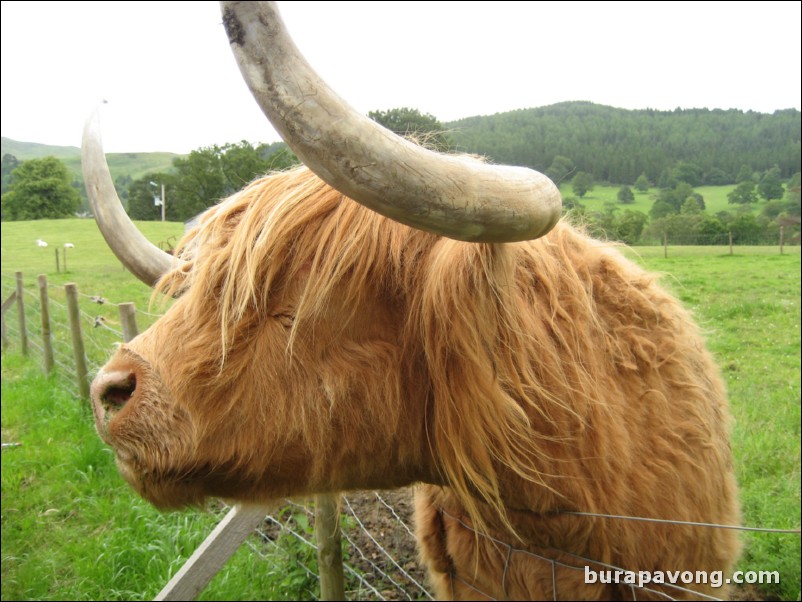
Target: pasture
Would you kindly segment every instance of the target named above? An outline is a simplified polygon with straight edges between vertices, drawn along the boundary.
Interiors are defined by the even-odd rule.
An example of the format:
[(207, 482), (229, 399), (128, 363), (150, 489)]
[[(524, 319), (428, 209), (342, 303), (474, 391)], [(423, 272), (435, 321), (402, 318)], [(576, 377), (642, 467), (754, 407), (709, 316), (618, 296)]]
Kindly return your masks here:
[[(14, 340), (2, 359), (2, 441), (23, 444), (2, 450), (2, 599), (152, 599), (218, 520), (218, 514), (194, 511), (163, 515), (139, 499), (118, 476), (110, 453), (95, 435), (89, 406), (71, 396), (60, 377), (42, 377), (38, 356), (22, 359)], [(671, 247), (666, 259), (661, 248), (639, 247), (626, 253), (647, 268), (664, 274), (663, 283), (696, 313), (726, 379), (735, 420), (733, 442), (746, 526), (799, 529), (800, 521), (800, 247), (787, 247), (781, 256), (777, 247), (736, 247), (732, 256), (722, 247)], [(90, 220), (56, 220), (2, 224), (2, 282), (4, 299), (12, 288), (14, 271), (22, 271), (32, 291), (37, 273), (47, 274), (55, 300), (62, 284), (75, 281), (83, 294), (101, 296), (116, 303), (133, 300), (139, 310), (147, 310), (150, 290), (122, 269)], [(312, 596), (296, 565), (297, 547), (261, 560), (252, 549), (244, 545), (204, 593), (201, 599), (290, 599)], [(744, 533), (745, 552), (738, 568), (744, 571), (779, 571), (782, 582), (760, 588), (761, 596), (795, 600), (800, 596), (800, 536), (794, 534)], [(183, 232), (183, 224), (145, 222), (137, 224), (154, 243), (174, 241)], [(87, 348), (91, 363), (99, 366), (112, 346), (105, 341)], [(68, 242), (76, 246), (67, 250), (68, 272), (56, 272), (55, 250)], [(143, 315), (138, 321), (142, 330), (154, 316)], [(38, 325), (32, 320), (28, 327), (33, 339)], [(49, 242), (49, 247), (36, 247), (37, 238)], [(415, 562), (415, 558), (398, 558), (399, 562)]]
[[(659, 192), (659, 188), (651, 188), (644, 192), (639, 192), (630, 186), (634, 195), (634, 201), (630, 204), (621, 204), (617, 197), (620, 187), (619, 185), (612, 186), (598, 184), (582, 198), (577, 200), (589, 210), (598, 211), (604, 211), (606, 204), (612, 204), (621, 211), (627, 210), (638, 211), (648, 215), (654, 203), (654, 198)], [(705, 210), (708, 215), (713, 215), (723, 211), (735, 212), (744, 207), (729, 203), (727, 196), (734, 189), (736, 185), (726, 185), (722, 186), (698, 186), (693, 190), (703, 196), (706, 208)], [(570, 180), (560, 184), (561, 193), (564, 199), (576, 196), (572, 189)], [(749, 206), (753, 212), (759, 212), (766, 203), (762, 201)]]

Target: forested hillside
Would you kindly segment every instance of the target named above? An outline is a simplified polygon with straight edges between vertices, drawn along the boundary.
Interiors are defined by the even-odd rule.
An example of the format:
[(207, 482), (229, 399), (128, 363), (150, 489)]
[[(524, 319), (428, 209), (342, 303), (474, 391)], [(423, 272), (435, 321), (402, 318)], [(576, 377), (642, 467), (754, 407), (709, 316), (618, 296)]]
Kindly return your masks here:
[(619, 109), (587, 102), (569, 102), (543, 107), (468, 118), (445, 124), (458, 150), (485, 155), (496, 162), (527, 166), (546, 172), (557, 155), (570, 158), (577, 171), (589, 172), (595, 180), (619, 184), (632, 184), (643, 172), (651, 182), (658, 182), (662, 173), (680, 162), (691, 164), (699, 170), (699, 181), (691, 184), (717, 185), (735, 183), (739, 171), (745, 166), (751, 171), (763, 171), (777, 165), (783, 178), (788, 178), (800, 170), (800, 111), (790, 109), (768, 114), (735, 110), (699, 109), (667, 111)]
[[(412, 108), (371, 112), (370, 117), (401, 134), (415, 133), (439, 148), (481, 154), (498, 163), (533, 167), (563, 186), (565, 210), (587, 225), (592, 234), (634, 244), (683, 235), (686, 244), (724, 244), (731, 235), (737, 244), (761, 244), (778, 241), (781, 230), (786, 241), (799, 242), (800, 112), (792, 108), (769, 114), (731, 110), (623, 110), (582, 101), (461, 120), (445, 124)], [(159, 153), (121, 153), (108, 155), (117, 191), (132, 219), (186, 221), (242, 187), (256, 176), (294, 164), (298, 159), (281, 143), (256, 145), (243, 141), (195, 149), (185, 157)], [(61, 158), (19, 158), (4, 149), (38, 155), (47, 149), (3, 139), (2, 175), (3, 193), (2, 220), (19, 220), (89, 214), (77, 155), (71, 147)], [(710, 212), (700, 187), (726, 187), (726, 203), (712, 202)], [(595, 202), (586, 194), (605, 185), (614, 190), (607, 202)]]

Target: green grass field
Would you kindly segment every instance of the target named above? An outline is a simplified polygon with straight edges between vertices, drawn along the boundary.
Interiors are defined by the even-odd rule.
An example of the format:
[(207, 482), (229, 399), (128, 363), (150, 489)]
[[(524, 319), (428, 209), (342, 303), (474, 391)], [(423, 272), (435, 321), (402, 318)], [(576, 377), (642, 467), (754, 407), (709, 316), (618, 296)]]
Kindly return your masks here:
[[(635, 200), (630, 204), (621, 204), (616, 197), (621, 186), (608, 186), (597, 185), (578, 201), (589, 210), (602, 211), (607, 203), (612, 203), (622, 211), (626, 209), (638, 211), (648, 215), (653, 205), (653, 197), (660, 191), (656, 188), (652, 188), (645, 192), (638, 192), (633, 189)], [(726, 186), (703, 186), (693, 189), (704, 197), (706, 214), (713, 215), (722, 211), (735, 212), (739, 206), (728, 203), (727, 195), (735, 188), (734, 184)], [(563, 182), (559, 187), (564, 198), (575, 197), (570, 182)], [(763, 205), (759, 203), (752, 207), (753, 211), (759, 211)]]
[[(2, 355), (2, 441), (21, 442), (23, 446), (4, 449), (2, 456), (2, 599), (151, 599), (215, 524), (218, 517), (195, 512), (160, 514), (133, 494), (116, 473), (111, 454), (95, 436), (88, 408), (69, 394), (63, 377), (43, 378), (37, 354), (22, 360), (13, 337), (11, 348)], [(787, 247), (781, 256), (777, 247), (736, 247), (732, 256), (722, 247), (671, 247), (667, 259), (662, 248), (640, 247), (625, 251), (644, 267), (664, 274), (663, 283), (691, 308), (704, 329), (727, 383), (735, 420), (733, 442), (745, 520), (748, 526), (800, 529), (800, 247)], [(151, 290), (133, 279), (106, 248), (92, 220), (2, 223), (2, 282), (4, 299), (13, 286), (13, 272), (24, 271), (27, 290), (34, 292), (35, 275), (45, 272), (53, 286), (50, 296), (58, 299), (58, 286), (74, 280), (85, 295), (100, 295), (113, 302), (131, 301), (146, 310)], [(204, 593), (203, 599), (285, 599), (304, 596), (290, 553), (263, 561), (244, 547)], [(800, 538), (799, 534), (744, 533), (745, 553), (738, 569), (746, 571), (779, 571), (782, 583), (761, 588), (762, 597), (798, 601), (800, 593)], [(139, 223), (154, 244), (181, 234), (182, 224)], [(56, 273), (54, 247), (66, 242), (76, 244), (68, 253), (68, 273)], [(98, 307), (83, 297), (82, 310), (91, 315), (100, 311), (113, 323), (116, 309), (111, 303)], [(105, 340), (86, 349), (100, 363), (114, 344)], [(51, 243), (44, 249), (35, 245), (37, 237)], [(35, 338), (36, 322), (30, 318), (31, 339)], [(140, 327), (153, 317), (142, 316)]]

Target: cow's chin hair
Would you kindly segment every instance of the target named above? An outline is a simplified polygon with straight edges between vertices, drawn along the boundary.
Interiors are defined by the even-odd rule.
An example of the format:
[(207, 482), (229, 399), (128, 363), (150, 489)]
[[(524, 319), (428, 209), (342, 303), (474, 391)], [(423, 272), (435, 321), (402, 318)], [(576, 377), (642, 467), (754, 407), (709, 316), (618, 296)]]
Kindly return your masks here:
[(144, 499), (160, 510), (164, 511), (197, 508), (205, 509), (210, 501), (223, 499), (230, 503), (240, 503), (265, 505), (274, 503), (278, 500), (300, 494), (294, 487), (272, 481), (263, 481), (251, 476), (244, 477), (225, 465), (214, 468), (202, 465), (197, 465), (179, 472), (172, 468), (166, 471), (143, 466), (135, 457), (119, 451), (116, 459), (119, 473), (130, 486)]
[(117, 456), (117, 468), (124, 480), (143, 498), (160, 510), (177, 510), (189, 507), (203, 507), (206, 497), (197, 487), (177, 482), (172, 479), (166, 479), (137, 467), (136, 462)]

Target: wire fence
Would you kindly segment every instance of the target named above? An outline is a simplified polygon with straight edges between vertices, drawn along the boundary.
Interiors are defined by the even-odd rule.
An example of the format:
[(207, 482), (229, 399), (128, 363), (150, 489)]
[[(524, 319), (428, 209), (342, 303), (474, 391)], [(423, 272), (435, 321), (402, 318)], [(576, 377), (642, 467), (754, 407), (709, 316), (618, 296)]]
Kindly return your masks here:
[[(425, 573), (417, 558), (412, 523), (412, 489), (394, 491), (351, 493), (342, 497), (341, 529), (342, 535), (346, 595), (351, 599), (399, 600), (417, 600), (434, 599), (425, 585)], [(3, 315), (3, 345), (21, 346), (24, 339), (27, 355), (44, 363), (48, 345), (52, 348), (53, 362), (49, 371), (68, 392), (78, 399), (84, 398), (76, 363), (68, 294), (65, 286), (47, 285), (47, 309), (43, 312), (43, 300), (35, 281), (22, 279), (23, 287), (18, 287), (18, 277), (2, 274), (2, 299), (6, 300), (22, 290), (22, 304), (15, 298), (13, 305), (24, 309), (23, 318), (9, 308)], [(314, 533), (315, 518), (311, 503), (303, 505), (288, 500), (278, 511), (265, 516), (263, 523), (246, 543), (255, 554), (265, 557), (270, 551), (291, 554), (300, 573), (309, 577), (308, 599), (318, 599), (317, 544)], [(85, 378), (87, 384), (107, 360), (118, 344), (127, 339), (123, 314), (129, 304), (115, 302), (97, 294), (78, 292), (76, 298), (87, 371)], [(156, 320), (160, 315), (136, 309), (136, 328), (143, 330)], [(43, 313), (49, 317), (49, 338), (42, 324)], [(300, 553), (304, 548), (311, 553)]]
[[(100, 296), (77, 292), (71, 307), (69, 286), (44, 286), (40, 277), (39, 292), (18, 273), (15, 277), (2, 274), (3, 324), (3, 348), (15, 341), (29, 355), (45, 360), (52, 346), (52, 364), (48, 370), (77, 398), (85, 398), (81, 381), (91, 379), (119, 343), (130, 338), (132, 325), (126, 323), (126, 315), (132, 304), (112, 302)], [(425, 571), (418, 559), (412, 525), (413, 491), (409, 489), (352, 493), (341, 496), (340, 525), (343, 541), (343, 571), (345, 575), (345, 596), (349, 599), (400, 600), (434, 600), (433, 592), (427, 586)], [(292, 555), (298, 570), (300, 588), (307, 599), (319, 599), (317, 551), (314, 529), (316, 517), (311, 504), (301, 504), (287, 500), (276, 512), (266, 515), (252, 537), (244, 541), (256, 555), (266, 558), (273, 552)], [(554, 599), (559, 596), (558, 567), (579, 570), (593, 566), (626, 573), (626, 567), (616, 567), (558, 550), (551, 550), (542, 555), (503, 542), (476, 531), (476, 537), (488, 539), (507, 555), (506, 565), (514, 555), (523, 555), (547, 563), (554, 576), (552, 587)], [(685, 586), (673, 585), (656, 591), (653, 587), (632, 585), (632, 600), (648, 595), (667, 600), (695, 595), (697, 599), (718, 599)], [(669, 522), (704, 528), (723, 528), (799, 535), (799, 529), (782, 530), (730, 525), (706, 525), (642, 517), (595, 515), (606, 519)], [(71, 313), (77, 317), (83, 341), (82, 351), (87, 361), (86, 374), (82, 377), (76, 368), (75, 325)], [(160, 315), (136, 310), (133, 330), (148, 328)], [(450, 578), (471, 588), (477, 596), (495, 600), (491, 595), (478, 589), (458, 574)], [(6, 315), (11, 299), (18, 310), (17, 320)], [(554, 559), (571, 555), (575, 561), (571, 566)], [(469, 530), (474, 530), (457, 517), (450, 517)]]
[(798, 247), (800, 243), (798, 231), (783, 228), (774, 233), (740, 233), (731, 231), (709, 232), (702, 232), (690, 230), (681, 230), (668, 232), (643, 234), (638, 242), (633, 246), (637, 247), (650, 246), (658, 246), (663, 247), (667, 257), (670, 252), (682, 252), (684, 248), (711, 247), (722, 247), (731, 255), (737, 254), (742, 249), (747, 247), (752, 251), (756, 248), (762, 248), (760, 252), (764, 254), (786, 254), (789, 247)]

